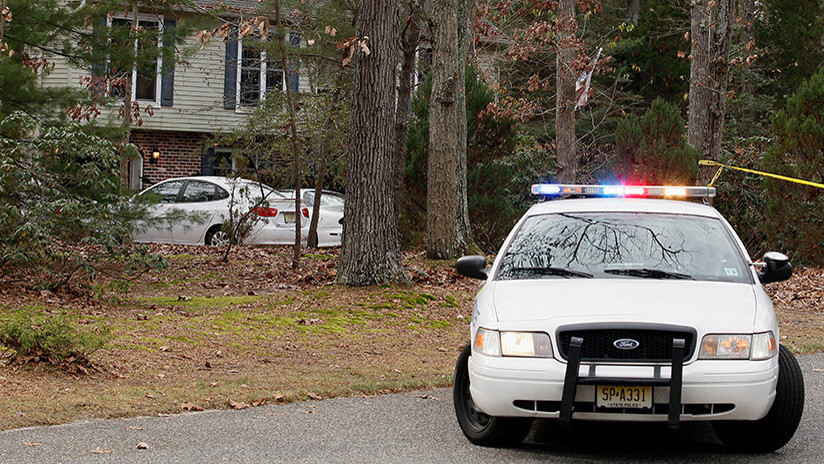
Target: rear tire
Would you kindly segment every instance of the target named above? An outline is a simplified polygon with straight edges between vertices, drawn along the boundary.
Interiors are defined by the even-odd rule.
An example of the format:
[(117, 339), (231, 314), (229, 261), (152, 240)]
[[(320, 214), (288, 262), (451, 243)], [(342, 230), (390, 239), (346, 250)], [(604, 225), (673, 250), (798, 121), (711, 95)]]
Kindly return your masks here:
[(222, 230), (222, 225), (215, 225), (208, 230), (205, 236), (205, 244), (208, 246), (217, 246), (215, 247), (225, 246), (229, 244), (230, 240), (228, 233)]
[(804, 384), (802, 371), (794, 355), (785, 346), (779, 346), (779, 370), (775, 400), (767, 416), (760, 420), (751, 422), (737, 421), (721, 421), (712, 423), (719, 439), (728, 447), (737, 451), (752, 452), (773, 452), (787, 444), (793, 436), (800, 422), (804, 406)]
[(532, 424), (532, 419), (527, 418), (494, 417), (481, 412), (475, 405), (470, 395), (469, 386), (468, 361), (471, 354), (471, 344), (467, 344), (461, 352), (456, 366), (454, 378), (453, 397), (456, 414), (461, 429), (470, 442), (477, 445), (489, 447), (502, 447), (513, 446), (521, 443), (529, 432)]

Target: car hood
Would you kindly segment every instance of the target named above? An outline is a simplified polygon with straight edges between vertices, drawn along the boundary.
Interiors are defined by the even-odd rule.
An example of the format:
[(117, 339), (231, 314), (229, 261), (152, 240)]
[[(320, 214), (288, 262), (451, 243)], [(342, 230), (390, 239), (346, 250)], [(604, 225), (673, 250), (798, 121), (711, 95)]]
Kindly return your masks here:
[(737, 330), (754, 325), (757, 305), (755, 293), (751, 284), (660, 280), (650, 279), (577, 279), (561, 279), (498, 281), (493, 282), (492, 296), (498, 320), (502, 329), (511, 323), (526, 321), (550, 321), (552, 326), (581, 323), (604, 322), (657, 323), (692, 326), (709, 324), (719, 330)]

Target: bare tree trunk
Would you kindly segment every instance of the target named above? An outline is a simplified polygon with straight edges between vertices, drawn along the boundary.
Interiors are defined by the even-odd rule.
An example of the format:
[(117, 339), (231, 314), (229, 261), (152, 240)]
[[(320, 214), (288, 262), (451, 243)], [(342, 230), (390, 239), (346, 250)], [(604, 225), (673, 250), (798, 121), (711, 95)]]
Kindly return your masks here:
[(291, 68), (285, 46), (285, 42), (286, 36), (282, 26), (280, 7), (280, 1), (275, 2), (276, 25), (277, 29), (277, 39), (281, 54), (282, 69), (284, 74), (288, 109), (289, 107), (291, 140), (293, 155), (294, 183), (295, 187), (295, 240), (293, 248), (292, 270), (297, 269), (300, 261), (301, 247), (301, 232), (302, 226), (301, 204), (300, 151), (298, 144), (297, 128), (294, 99), (291, 83)]
[(6, 0), (0, 0), (0, 44), (4, 43), (3, 42), (5, 31), (5, 21), (6, 13), (5, 15), (6, 4)]
[(575, 182), (578, 165), (576, 146), (575, 123), (575, 76), (572, 69), (572, 64), (575, 57), (575, 51), (569, 41), (573, 34), (570, 22), (575, 18), (575, 0), (560, 0), (558, 5), (558, 50), (556, 56), (556, 83), (557, 87), (556, 100), (556, 117), (555, 124), (556, 132), (557, 176), (558, 182), (565, 183), (571, 183)]
[(357, 36), (364, 40), (368, 37), (369, 55), (357, 49), (354, 65), (354, 85), (347, 167), (343, 243), (337, 282), (346, 285), (371, 285), (389, 282), (408, 282), (402, 267), (397, 220), (394, 203), (395, 185), (393, 155), (395, 151), (394, 124), (396, 97), (396, 75), (399, 29), (399, 0), (362, 0), (358, 5)]
[[(733, 22), (733, 0), (691, 0), (691, 49), (692, 57), (690, 73), (688, 128), (688, 144), (700, 152), (702, 159), (719, 160), (723, 129), (728, 76), (728, 55)], [(698, 184), (707, 184), (714, 172), (714, 168), (700, 167), (698, 173)]]
[[(422, 10), (417, 0), (408, 0), (409, 14), (401, 39), (401, 46), (403, 57), (398, 86), (398, 103), (395, 114), (395, 155), (394, 177), (396, 185), (400, 186), (403, 182), (403, 171), (409, 115), (409, 109), (412, 97), (412, 77), (415, 70), (415, 60), (417, 47), (420, 43), (421, 31), (421, 26), (424, 20)], [(394, 201), (397, 216), (401, 209), (401, 189), (396, 189)]]
[[(133, 103), (132, 96), (132, 87), (136, 84), (132, 80), (132, 70), (125, 70), (127, 76), (123, 99), (124, 111), (124, 115), (121, 127), (123, 131), (123, 135), (121, 140), (120, 157), (120, 175), (121, 187), (125, 189), (129, 189), (129, 171), (130, 151), (128, 148), (130, 141), (130, 131), (132, 120), (132, 107)], [(132, 35), (136, 36), (138, 25), (138, 7), (137, 2), (132, 4), (131, 19), (132, 23), (131, 28)]]
[(628, 24), (637, 25), (638, 23), (640, 12), (641, 0), (626, 0), (625, 19)]
[[(437, 0), (432, 2), (430, 17), (430, 40), (433, 46), (433, 78), (429, 112), (429, 143), (427, 181), (427, 256), (433, 259), (454, 259), (465, 253), (471, 241), (466, 203), (466, 112), (465, 73), (466, 31), (468, 25), (466, 0)], [(459, 18), (459, 12), (465, 15)]]
[(337, 118), (338, 103), (343, 83), (344, 71), (341, 69), (336, 79), (335, 87), (333, 91), (329, 115), (325, 123), (325, 131), (321, 147), (320, 160), (315, 185), (315, 190), (312, 213), (308, 237), (308, 246), (312, 247), (316, 247), (318, 243), (318, 235), (317, 231), (320, 212), (320, 208), (323, 186), (330, 154), (331, 133), (335, 130), (335, 122)]

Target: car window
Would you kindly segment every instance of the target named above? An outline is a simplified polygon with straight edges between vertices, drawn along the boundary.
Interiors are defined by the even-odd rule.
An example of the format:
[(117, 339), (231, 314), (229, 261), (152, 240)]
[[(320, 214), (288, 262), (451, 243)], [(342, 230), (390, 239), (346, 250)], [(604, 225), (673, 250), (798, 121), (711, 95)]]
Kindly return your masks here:
[(223, 188), (219, 186), (216, 186), (215, 199), (216, 200), (220, 200), (225, 199), (230, 197), (229, 193)]
[(750, 283), (751, 277), (748, 267), (725, 225), (718, 219), (696, 216), (672, 214), (601, 212), (538, 215), (527, 218), (503, 255), (498, 277), (502, 279), (568, 278), (575, 273), (596, 278), (669, 278)]
[(184, 203), (207, 202), (216, 200), (216, 185), (210, 182), (194, 180), (189, 180), (183, 193), (182, 202)]
[[(343, 206), (344, 202), (343, 198), (337, 195), (325, 192), (323, 192), (321, 196), (321, 207), (334, 206)], [(304, 197), (305, 201), (310, 205), (313, 205), (315, 196), (314, 192), (305, 192)]]
[(171, 181), (159, 184), (150, 188), (146, 193), (152, 196), (156, 196), (158, 198), (160, 203), (176, 203), (179, 191), (183, 184), (182, 180), (178, 181)]

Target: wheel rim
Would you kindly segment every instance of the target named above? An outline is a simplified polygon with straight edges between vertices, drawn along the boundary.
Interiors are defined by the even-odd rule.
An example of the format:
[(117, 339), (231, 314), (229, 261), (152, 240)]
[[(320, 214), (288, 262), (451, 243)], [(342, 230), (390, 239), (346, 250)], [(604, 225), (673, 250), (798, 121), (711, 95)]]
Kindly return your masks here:
[(464, 395), (464, 405), (467, 416), (471, 425), (477, 430), (482, 430), (487, 426), (490, 420), (490, 416), (478, 410), (471, 396), (469, 389), (469, 381), (465, 382)]
[(483, 431), (489, 424), (491, 417), (478, 409), (471, 396), (468, 372), (465, 370), (461, 378), (460, 387), (460, 410), (463, 421), (461, 421), (466, 428), (476, 433)]
[(212, 236), (210, 242), (210, 246), (224, 246), (229, 244), (229, 234), (222, 230), (217, 230)]

